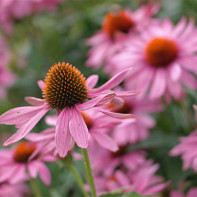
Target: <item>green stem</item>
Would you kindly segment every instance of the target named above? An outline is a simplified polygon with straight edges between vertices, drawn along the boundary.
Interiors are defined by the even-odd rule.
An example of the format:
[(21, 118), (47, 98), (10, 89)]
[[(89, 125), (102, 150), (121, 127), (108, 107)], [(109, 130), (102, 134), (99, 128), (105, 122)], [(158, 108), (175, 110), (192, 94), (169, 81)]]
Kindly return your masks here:
[(37, 197), (42, 197), (42, 195), (39, 188), (37, 181), (37, 180), (32, 178), (31, 180), (30, 178), (30, 182), (33, 192), (34, 192), (34, 196)]
[(186, 107), (183, 101), (180, 101), (179, 104), (182, 109), (184, 112), (189, 122), (193, 128), (196, 128), (196, 123), (194, 121), (193, 116), (189, 110), (188, 111), (187, 105)]
[(90, 164), (89, 156), (88, 154), (88, 150), (86, 149), (81, 149), (83, 157), (84, 164), (86, 172), (87, 177), (92, 193), (92, 197), (97, 197), (96, 195), (96, 191), (93, 177), (92, 170)]
[(84, 185), (78, 173), (72, 165), (68, 165), (69, 170), (71, 171), (77, 182), (84, 196), (85, 197), (89, 197), (88, 193), (87, 192), (84, 188)]

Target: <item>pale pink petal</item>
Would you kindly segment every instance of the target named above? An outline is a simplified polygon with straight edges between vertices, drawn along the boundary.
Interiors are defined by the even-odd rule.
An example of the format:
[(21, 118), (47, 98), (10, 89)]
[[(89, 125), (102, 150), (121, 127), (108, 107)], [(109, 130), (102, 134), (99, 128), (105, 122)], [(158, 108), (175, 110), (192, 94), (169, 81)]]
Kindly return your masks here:
[(18, 165), (17, 170), (11, 178), (10, 181), (10, 183), (15, 184), (20, 182), (24, 180), (26, 177), (25, 165)]
[(176, 63), (169, 68), (170, 72), (170, 76), (173, 81), (178, 81), (180, 79), (182, 71), (180, 65)]
[(156, 73), (155, 77), (153, 81), (152, 87), (150, 93), (150, 97), (151, 99), (155, 99), (160, 97), (164, 94), (166, 87), (166, 78), (165, 71), (162, 69), (158, 69)]
[(31, 105), (35, 106), (39, 106), (44, 104), (44, 100), (42, 99), (37, 98), (33, 97), (25, 97), (25, 101)]
[(104, 84), (98, 88), (94, 89), (93, 93), (96, 93), (104, 91), (108, 89), (111, 89), (115, 87), (121, 83), (125, 77), (127, 73), (132, 69), (130, 68), (131, 69), (127, 69), (122, 71), (117, 74)]
[(119, 149), (118, 148), (117, 144), (113, 141), (114, 140), (105, 134), (100, 132), (91, 131), (93, 132), (91, 134), (94, 138), (100, 145), (101, 146), (111, 151), (115, 152)]
[(82, 111), (86, 110), (93, 107), (97, 107), (108, 103), (115, 97), (115, 94), (113, 93), (109, 93), (111, 94), (104, 94), (95, 98), (92, 99), (82, 104), (77, 105), (76, 108)]
[(83, 148), (87, 148), (88, 146), (88, 141), (89, 135), (87, 126), (82, 116), (79, 111), (75, 108), (72, 108), (71, 111), (72, 117), (69, 124), (70, 132), (72, 136), (76, 142), (79, 147)]
[(43, 109), (27, 122), (13, 135), (4, 143), (4, 146), (6, 146), (14, 143), (20, 140), (21, 139), (30, 132), (39, 121), (49, 110), (49, 108), (48, 107), (44, 107)]
[(138, 91), (114, 91), (117, 97), (128, 97), (135, 96), (141, 93)]
[(49, 186), (51, 182), (51, 177), (50, 172), (48, 168), (44, 163), (40, 162), (39, 161), (38, 166), (39, 175), (41, 179), (45, 184), (45, 185)]
[(58, 116), (53, 116), (55, 115), (51, 116), (47, 116), (45, 120), (47, 124), (51, 126), (55, 126), (56, 125), (57, 117)]
[(43, 90), (44, 86), (45, 86), (44, 81), (40, 80), (37, 82), (37, 83), (40, 89)]
[(104, 113), (104, 114), (114, 118), (121, 119), (135, 118), (134, 117), (134, 115), (130, 114), (125, 114), (112, 112), (101, 109), (98, 110), (103, 113)]
[(90, 89), (91, 89), (95, 87), (97, 83), (99, 78), (98, 75), (92, 75), (86, 79), (87, 85), (89, 90)]
[(64, 108), (64, 109), (60, 114), (57, 119), (56, 127), (55, 140), (56, 145), (58, 153), (59, 153), (60, 157), (64, 158), (67, 154), (67, 152), (68, 152), (72, 142), (72, 136), (70, 135), (69, 126), (69, 122), (71, 118), (71, 113), (69, 108)]

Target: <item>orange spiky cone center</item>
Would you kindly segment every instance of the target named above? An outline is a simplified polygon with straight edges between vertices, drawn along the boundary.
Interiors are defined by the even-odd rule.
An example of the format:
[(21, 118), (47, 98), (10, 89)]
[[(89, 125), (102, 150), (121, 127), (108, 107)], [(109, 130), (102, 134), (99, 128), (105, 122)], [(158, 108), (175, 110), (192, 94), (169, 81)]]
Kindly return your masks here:
[(16, 148), (14, 154), (14, 160), (18, 163), (26, 163), (34, 151), (35, 151), (36, 147), (35, 145), (29, 142), (23, 142), (19, 144)]
[(128, 33), (130, 29), (134, 27), (135, 25), (135, 24), (125, 11), (119, 11), (119, 12), (115, 14), (111, 13), (108, 13), (105, 17), (104, 19), (102, 28), (104, 32), (108, 34), (111, 39), (114, 39), (114, 37), (117, 32)]
[(55, 108), (62, 109), (66, 107), (70, 108), (75, 106), (76, 104), (80, 104), (87, 100), (88, 90), (86, 84), (86, 80), (84, 76), (82, 75), (80, 71), (68, 63), (63, 62), (62, 64), (60, 63), (56, 64), (52, 67), (51, 68), (45, 79), (45, 85), (43, 89), (43, 97), (48, 104), (49, 104), (51, 108)]
[(155, 38), (148, 43), (145, 50), (145, 56), (146, 60), (151, 66), (156, 67), (166, 67), (176, 59), (178, 54), (178, 48), (175, 42), (169, 39), (163, 38)]

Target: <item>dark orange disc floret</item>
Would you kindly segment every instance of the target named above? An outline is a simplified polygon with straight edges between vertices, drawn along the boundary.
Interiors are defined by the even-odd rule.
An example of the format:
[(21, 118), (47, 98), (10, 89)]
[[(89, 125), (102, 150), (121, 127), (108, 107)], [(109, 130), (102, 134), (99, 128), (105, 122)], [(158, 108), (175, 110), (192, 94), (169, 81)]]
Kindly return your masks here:
[(63, 62), (62, 64), (60, 63), (56, 64), (52, 67), (51, 68), (45, 79), (45, 85), (43, 89), (43, 97), (48, 104), (49, 104), (51, 108), (55, 108), (62, 109), (66, 107), (70, 107), (69, 108), (73, 107), (77, 104), (83, 103), (87, 99), (88, 91), (86, 84), (86, 80), (84, 76), (82, 75), (80, 71), (68, 63)]
[(177, 58), (178, 52), (178, 48), (175, 42), (171, 40), (164, 38), (155, 38), (147, 44), (147, 46), (145, 50), (145, 57), (147, 61), (151, 66), (156, 67), (165, 67), (167, 66)]
[(23, 142), (19, 144), (16, 148), (14, 154), (14, 160), (18, 163), (26, 163), (34, 151), (35, 151), (36, 147), (35, 145), (29, 142)]
[(135, 26), (135, 24), (128, 14), (124, 11), (122, 10), (117, 13), (113, 14), (114, 13), (108, 13), (105, 17), (103, 22), (103, 26), (102, 27), (104, 32), (105, 32), (109, 35), (111, 39), (114, 39), (115, 33), (119, 32), (128, 33), (131, 28)]
[(82, 112), (80, 112), (86, 124), (88, 129), (90, 129), (93, 125), (92, 121), (89, 115), (88, 115), (84, 112), (80, 111)]

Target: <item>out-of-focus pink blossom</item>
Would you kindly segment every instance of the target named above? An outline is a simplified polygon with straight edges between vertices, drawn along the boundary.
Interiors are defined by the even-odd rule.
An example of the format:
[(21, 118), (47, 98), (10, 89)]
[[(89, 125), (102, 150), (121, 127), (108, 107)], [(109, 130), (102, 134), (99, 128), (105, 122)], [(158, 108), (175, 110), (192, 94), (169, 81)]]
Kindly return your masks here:
[[(103, 167), (102, 171), (98, 171), (95, 175), (95, 179), (97, 190), (98, 195), (105, 193), (114, 191), (122, 188), (123, 192), (135, 191), (141, 194), (145, 195), (149, 195), (156, 194), (160, 192), (167, 187), (168, 183), (163, 183), (163, 181), (161, 177), (154, 174), (158, 170), (158, 165), (153, 163), (151, 160), (146, 160), (143, 153), (137, 152), (135, 153), (131, 153), (128, 159), (129, 159), (129, 166), (119, 165), (120, 169), (111, 171), (111, 173), (105, 173), (105, 169)], [(103, 159), (103, 163), (105, 161), (104, 157)]]
[(197, 171), (197, 130), (196, 130), (189, 135), (190, 136), (183, 137), (180, 139), (180, 143), (171, 150), (170, 155), (175, 156), (181, 155), (181, 157), (183, 161), (183, 169), (185, 170), (189, 168), (193, 168), (194, 171)]
[(133, 67), (134, 71), (129, 75), (126, 81), (126, 88), (131, 89), (134, 87), (141, 91), (145, 92), (144, 96), (148, 95), (149, 99), (157, 99), (164, 96), (166, 100), (170, 102), (170, 98), (171, 96), (177, 99), (183, 98), (184, 94), (183, 85), (193, 89), (197, 89), (197, 82), (191, 72), (197, 73), (196, 65), (197, 61), (196, 51), (197, 53), (197, 40), (196, 33), (197, 31), (193, 20), (191, 19), (188, 24), (186, 20), (187, 19), (183, 18), (175, 25), (168, 19), (158, 22), (151, 23), (148, 28), (147, 28), (134, 38), (127, 41), (125, 49), (113, 56), (108, 66), (108, 70), (115, 73), (125, 68)]
[(159, 7), (157, 4), (151, 4), (144, 6), (135, 11), (131, 11), (128, 9), (118, 11), (115, 13), (107, 13), (103, 21), (102, 29), (98, 32), (92, 37), (87, 40), (87, 45), (92, 47), (88, 54), (89, 57), (86, 63), (87, 65), (92, 67), (96, 69), (105, 64), (110, 59), (112, 54), (124, 50), (124, 46), (123, 43), (127, 42), (128, 37), (135, 35), (139, 31), (145, 27), (149, 21), (150, 17), (158, 11)]
[(23, 183), (11, 184), (7, 182), (3, 183), (0, 183), (0, 197), (21, 197), (26, 195), (29, 194), (29, 190), (27, 186), (24, 184)]
[[(137, 94), (129, 91), (119, 92), (112, 89), (121, 83), (129, 70), (123, 70), (104, 84), (98, 88), (93, 88), (96, 84), (98, 79), (97, 75), (90, 76), (87, 80), (83, 76), (77, 69), (68, 63), (63, 62), (54, 65), (49, 71), (45, 79), (45, 82), (40, 82), (40, 86), (42, 90), (44, 99), (30, 98), (27, 100), (35, 106), (14, 108), (5, 113), (0, 116), (0, 124), (15, 125), (19, 128), (17, 132), (6, 141), (3, 145), (8, 145), (17, 142), (28, 134), (45, 114), (51, 109), (56, 109), (58, 118), (57, 117), (55, 136), (55, 142), (58, 152), (61, 157), (65, 157), (72, 143), (72, 137), (80, 148), (87, 148), (89, 135), (87, 126), (80, 112), (92, 108), (102, 106), (107, 104), (115, 97), (132, 96)], [(110, 117), (123, 119), (132, 118), (132, 114), (123, 114), (111, 112), (100, 108), (97, 110)]]
[(20, 19), (25, 16), (29, 15), (34, 14), (41, 11), (45, 9), (54, 10), (57, 6), (59, 4), (63, 1), (61, 0), (1, 0), (0, 3), (0, 25), (9, 33), (13, 32), (12, 31), (12, 26), (13, 20), (18, 19)]
[(187, 193), (185, 196), (182, 192), (176, 191), (171, 191), (170, 193), (170, 197), (196, 197), (197, 195), (197, 188), (191, 188)]
[(147, 138), (149, 134), (148, 130), (154, 127), (155, 125), (155, 121), (148, 113), (161, 111), (163, 107), (159, 102), (160, 101), (153, 101), (146, 99), (141, 99), (136, 96), (135, 98), (131, 99), (124, 99), (124, 104), (120, 107), (118, 107), (114, 105), (114, 107), (110, 107), (111, 110), (120, 113), (130, 113), (134, 115), (135, 119), (126, 119), (122, 121), (122, 123), (116, 126), (113, 131), (113, 137), (116, 142), (119, 146), (123, 146), (129, 143), (135, 143), (139, 141)]
[(30, 178), (36, 178), (38, 174), (43, 182), (47, 185), (50, 185), (51, 181), (50, 171), (44, 162), (52, 162), (56, 161), (56, 157), (54, 157), (50, 154), (48, 154), (42, 153), (42, 150), (39, 150), (39, 153), (34, 158), (33, 155), (34, 151), (36, 151), (37, 145), (36, 147), (36, 143), (26, 142), (22, 142), (14, 148), (10, 149), (2, 150), (0, 150), (0, 183), (7, 181), (12, 184), (15, 184), (29, 179)]

